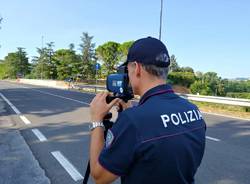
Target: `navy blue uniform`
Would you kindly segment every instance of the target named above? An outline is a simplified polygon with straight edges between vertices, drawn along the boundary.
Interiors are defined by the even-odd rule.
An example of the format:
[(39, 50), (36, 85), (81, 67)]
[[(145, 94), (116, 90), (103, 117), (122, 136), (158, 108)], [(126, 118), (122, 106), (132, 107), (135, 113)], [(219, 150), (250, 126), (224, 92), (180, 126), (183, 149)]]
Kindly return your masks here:
[(102, 166), (114, 174), (121, 176), (122, 183), (129, 184), (189, 184), (194, 183), (194, 176), (201, 162), (204, 153), (205, 145), (205, 134), (206, 126), (201, 114), (197, 107), (193, 104), (173, 93), (170, 85), (160, 85), (146, 92), (141, 99), (138, 106), (126, 110), (121, 113), (113, 127), (108, 132), (105, 147), (100, 154), (99, 161)]

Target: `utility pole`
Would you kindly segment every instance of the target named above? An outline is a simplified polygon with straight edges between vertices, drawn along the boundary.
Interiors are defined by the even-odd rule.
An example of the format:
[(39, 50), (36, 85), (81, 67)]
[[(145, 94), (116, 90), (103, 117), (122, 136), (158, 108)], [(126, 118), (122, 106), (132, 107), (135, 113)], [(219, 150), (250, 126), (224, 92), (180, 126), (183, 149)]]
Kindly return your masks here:
[(161, 40), (161, 36), (162, 22), (162, 14), (163, 4), (163, 0), (161, 0), (161, 4), (160, 13), (160, 22), (159, 35), (159, 40)]
[[(3, 19), (1, 15), (0, 16), (0, 30), (1, 28), (1, 24)], [(1, 49), (1, 44), (0, 47)]]
[(44, 62), (43, 64), (44, 51), (43, 48), (44, 36), (42, 36), (41, 39), (42, 50), (41, 57), (42, 66), (41, 67), (42, 71), (41, 72), (41, 79), (43, 79), (43, 66)]

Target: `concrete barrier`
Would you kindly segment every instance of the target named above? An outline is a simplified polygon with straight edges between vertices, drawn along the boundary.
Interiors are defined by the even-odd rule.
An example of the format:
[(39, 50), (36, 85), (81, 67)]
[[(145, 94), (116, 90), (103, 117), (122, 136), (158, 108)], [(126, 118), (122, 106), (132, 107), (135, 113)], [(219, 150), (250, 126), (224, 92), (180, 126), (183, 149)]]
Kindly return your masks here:
[(69, 83), (67, 82), (62, 81), (50, 80), (45, 80), (29, 79), (18, 79), (17, 82), (27, 84), (42, 86), (57, 88), (64, 89), (69, 89), (70, 87)]

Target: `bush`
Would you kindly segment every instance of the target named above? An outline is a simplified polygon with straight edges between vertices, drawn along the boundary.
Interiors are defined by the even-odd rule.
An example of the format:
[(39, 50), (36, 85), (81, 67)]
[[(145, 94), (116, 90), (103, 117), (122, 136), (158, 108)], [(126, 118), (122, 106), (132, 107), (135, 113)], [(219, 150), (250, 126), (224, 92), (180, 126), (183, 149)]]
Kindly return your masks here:
[(208, 86), (207, 84), (202, 83), (202, 81), (195, 81), (192, 85), (191, 83), (190, 89), (193, 94), (195, 94), (199, 93), (201, 95), (212, 95), (212, 91)]
[(250, 99), (250, 93), (244, 92), (240, 93), (232, 92), (228, 92), (226, 95), (227, 97), (238, 98)]
[(188, 87), (195, 81), (195, 77), (194, 73), (188, 72), (171, 72), (170, 74), (169, 72), (168, 79), (169, 83), (174, 84), (182, 85), (183, 86)]

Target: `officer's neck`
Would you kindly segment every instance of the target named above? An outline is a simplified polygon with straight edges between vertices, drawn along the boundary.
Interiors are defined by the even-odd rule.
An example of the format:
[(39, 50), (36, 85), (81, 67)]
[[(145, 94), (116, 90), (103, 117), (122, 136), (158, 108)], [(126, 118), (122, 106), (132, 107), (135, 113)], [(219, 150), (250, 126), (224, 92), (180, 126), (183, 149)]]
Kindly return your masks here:
[(140, 86), (139, 95), (139, 96), (143, 96), (147, 91), (157, 86), (161, 85), (166, 84), (166, 81), (162, 79), (156, 78), (153, 79), (155, 80), (149, 79), (151, 80), (146, 80), (141, 83), (142, 85)]

